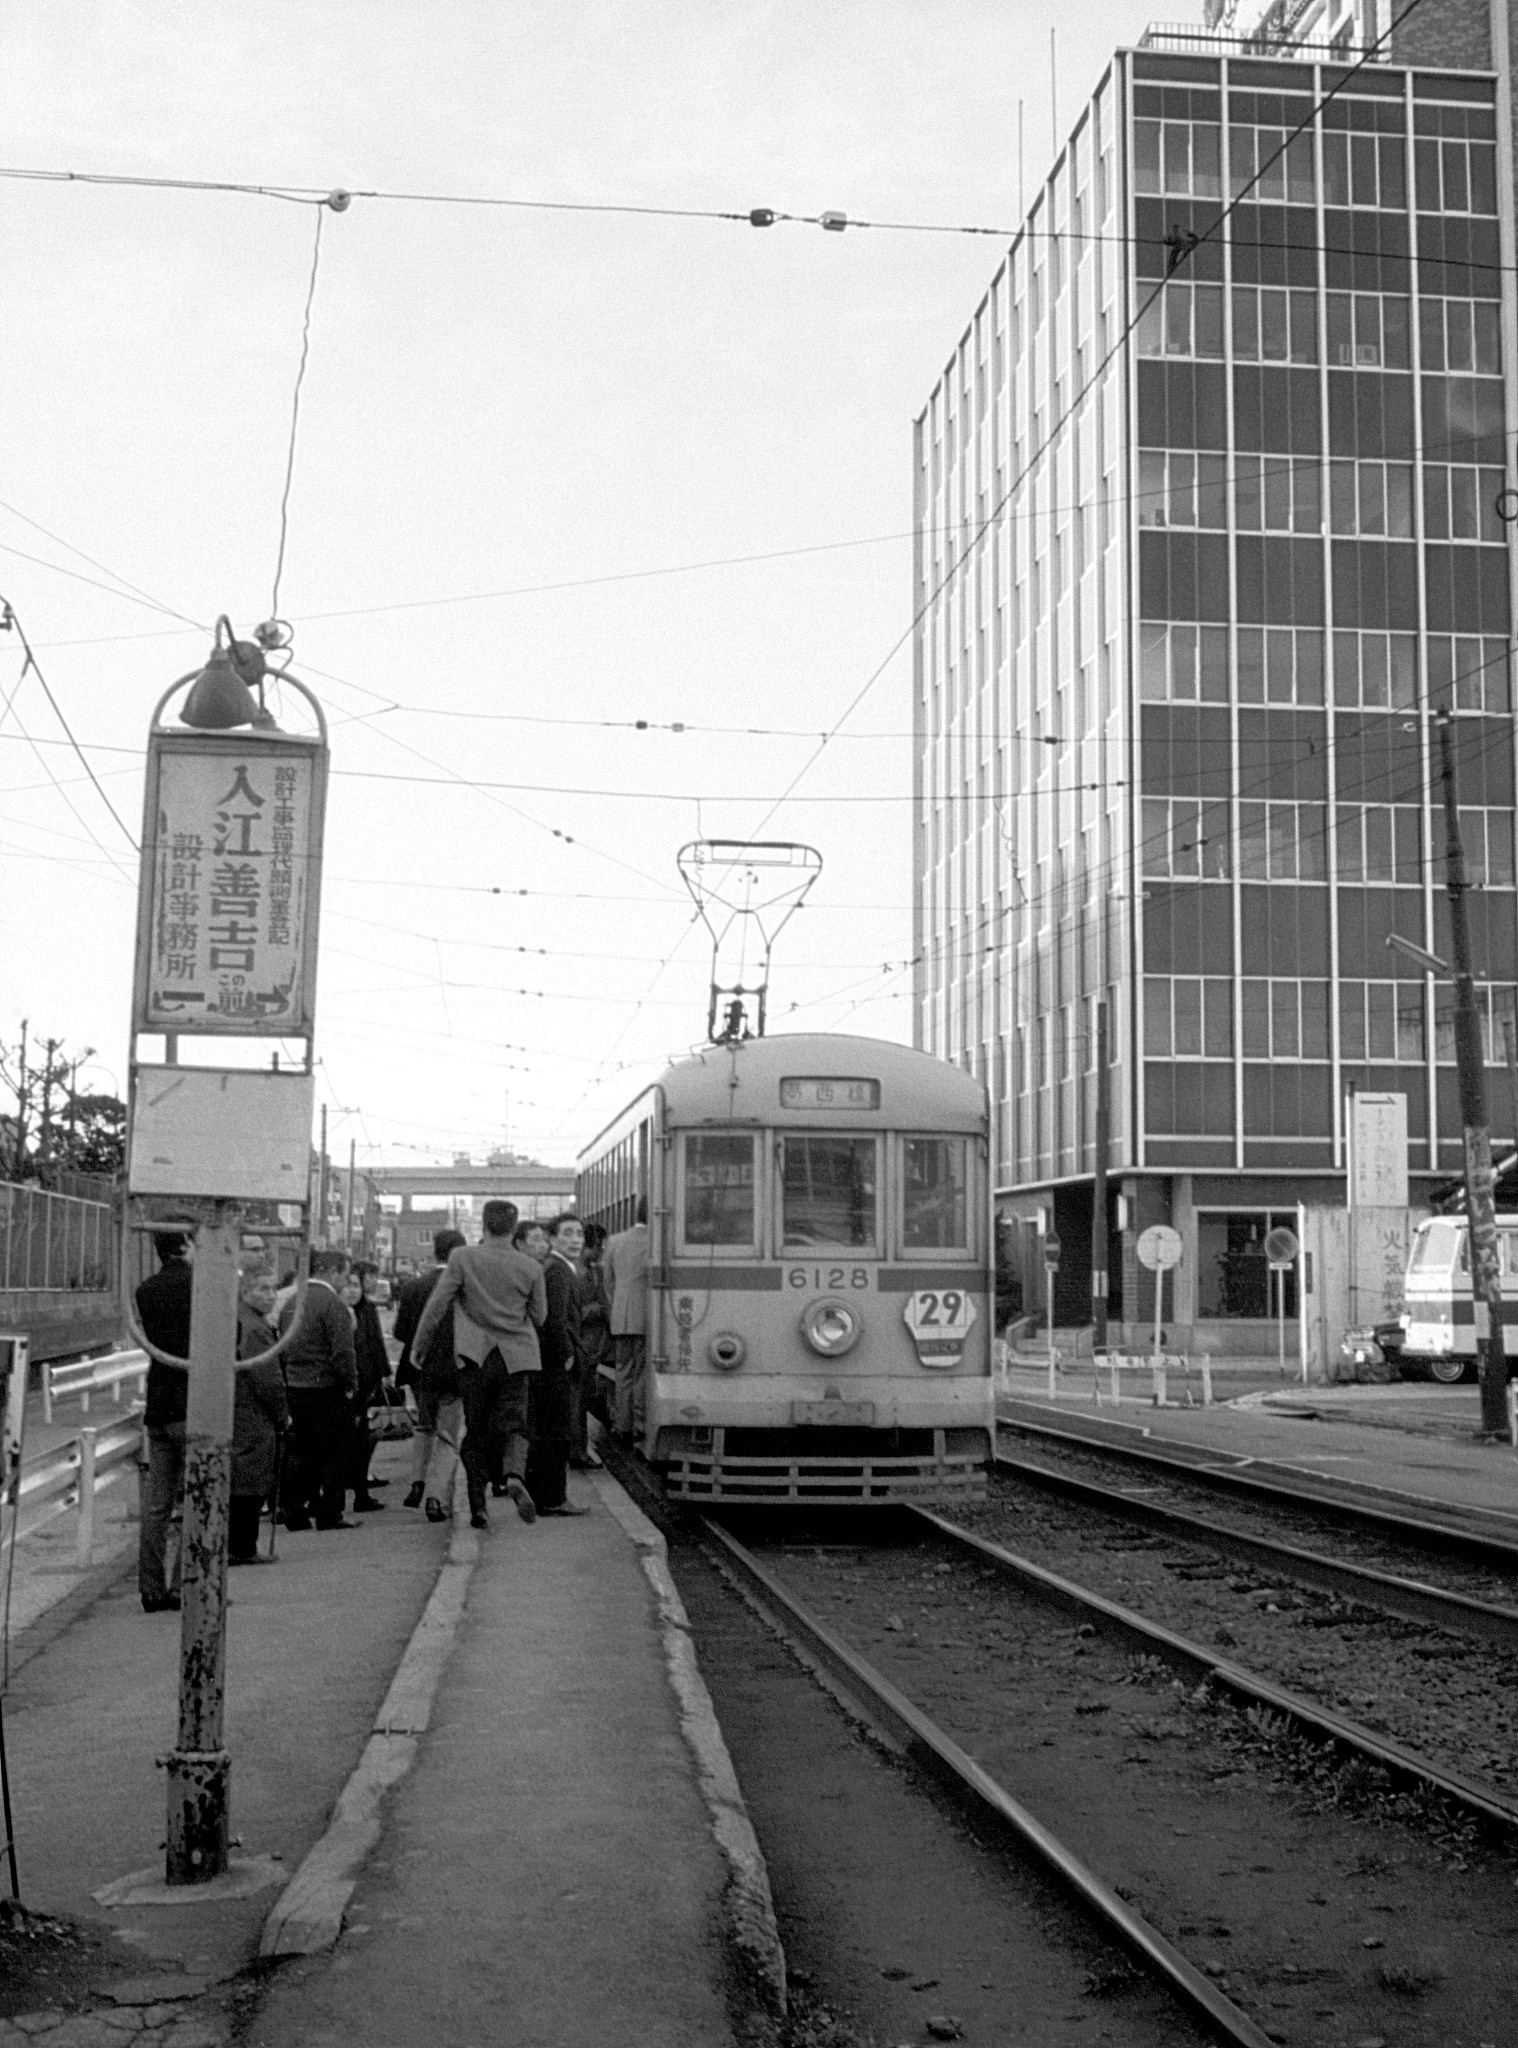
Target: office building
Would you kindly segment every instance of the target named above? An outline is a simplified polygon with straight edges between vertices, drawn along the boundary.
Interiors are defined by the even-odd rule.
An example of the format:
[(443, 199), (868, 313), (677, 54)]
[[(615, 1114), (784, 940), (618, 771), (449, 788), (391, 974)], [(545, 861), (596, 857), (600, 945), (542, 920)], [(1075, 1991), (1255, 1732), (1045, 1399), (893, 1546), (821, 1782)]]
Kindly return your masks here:
[(1494, 1132), (1511, 1139), (1516, 1119), (1505, 1049), (1518, 973), (1512, 681), (1514, 326), (1512, 125), (1502, 15), (1431, 0), (1384, 58), (1350, 69), (1375, 27), (1373, 0), (1296, 10), (1332, 32), (1328, 43), (1292, 41), (1288, 10), (1238, 3), (1190, 32), (1158, 31), (1113, 58), (927, 402), (915, 431), (915, 1042), (980, 1073), (992, 1093), (997, 1204), (1030, 1309), (1044, 1300), (1039, 1231), (1054, 1226), (1063, 1244), (1054, 1309), (1063, 1323), (1089, 1319), (1098, 1002), (1110, 1026), (1111, 1315), (1133, 1335), (1154, 1301), (1134, 1253), (1143, 1226), (1170, 1221), (1187, 1246), (1169, 1329), (1205, 1350), (1252, 1349), (1267, 1308), (1264, 1233), (1298, 1204), (1344, 1200), (1346, 1098), (1354, 1091), (1406, 1094), (1413, 1198), (1462, 1164), (1449, 985), (1386, 946), (1392, 933), (1448, 958), (1438, 716), (1450, 713)]

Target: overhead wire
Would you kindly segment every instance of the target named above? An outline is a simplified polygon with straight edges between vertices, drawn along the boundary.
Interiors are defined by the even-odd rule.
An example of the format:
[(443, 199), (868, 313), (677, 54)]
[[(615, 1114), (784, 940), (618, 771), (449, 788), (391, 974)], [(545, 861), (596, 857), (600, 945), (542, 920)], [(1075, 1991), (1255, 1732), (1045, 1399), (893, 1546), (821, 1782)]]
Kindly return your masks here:
[[(1240, 204), (1276, 162), (1283, 158), (1292, 141), (1311, 126), (1317, 115), (1424, 1), (1410, 0), (1365, 53), (1328, 92), (1322, 95), (1225, 207), (1175, 260), (1122, 328), (1099, 361), (1064, 406), (986, 515), (975, 523), (974, 538), (945, 569), (915, 609), (909, 623), (846, 706), (831, 732), (842, 726), (908, 642), (1017, 491), (1058, 440), (1061, 433), (1098, 386), (1100, 378), (1158, 299), (1182, 262), (1187, 261), (1201, 243), (1213, 239)], [(755, 829), (762, 832), (822, 754), (829, 741), (824, 739)]]
[(301, 343), (292, 399), (290, 429), (285, 473), (279, 511), (279, 533), (271, 605), (271, 618), (278, 619), (280, 586), (284, 567), (288, 530), (288, 517), (298, 439), (301, 395), (309, 358), (311, 319), (318, 279), (324, 220), (329, 207), (319, 203), (315, 208), (315, 228), (310, 271), (302, 324)]

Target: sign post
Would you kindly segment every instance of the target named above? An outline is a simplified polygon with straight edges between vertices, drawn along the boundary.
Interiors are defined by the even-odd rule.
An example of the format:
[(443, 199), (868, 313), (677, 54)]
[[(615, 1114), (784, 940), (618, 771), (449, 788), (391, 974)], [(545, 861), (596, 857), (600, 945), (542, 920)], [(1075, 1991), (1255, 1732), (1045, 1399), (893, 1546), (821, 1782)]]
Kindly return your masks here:
[(1057, 1355), (1055, 1341), (1055, 1287), (1062, 1249), (1061, 1240), (1052, 1229), (1046, 1232), (1043, 1239), (1043, 1251), (1046, 1270), (1046, 1320), (1049, 1362), (1049, 1391), (1052, 1398), (1056, 1393)]
[(1278, 1369), (1281, 1377), (1285, 1378), (1285, 1291), (1286, 1277), (1295, 1264), (1299, 1253), (1298, 1239), (1292, 1231), (1284, 1227), (1276, 1227), (1267, 1232), (1264, 1247), (1270, 1271), (1276, 1275), (1278, 1330)]
[(1139, 1262), (1155, 1273), (1155, 1317), (1153, 1350), (1155, 1366), (1158, 1370), (1161, 1351), (1164, 1272), (1179, 1265), (1183, 1254), (1183, 1241), (1179, 1232), (1169, 1225), (1158, 1224), (1151, 1226), (1139, 1235), (1136, 1250)]
[[(127, 1191), (137, 1230), (177, 1227), (194, 1235), (189, 1359), (175, 1359), (138, 1327), (123, 1260), (128, 1325), (156, 1361), (187, 1372), (181, 1571), (182, 1621), (177, 1745), (168, 1757), (167, 1881), (171, 1885), (207, 1884), (228, 1867), (230, 1758), (223, 1745), (227, 1544), (237, 1357), (239, 1265), (245, 1223), (265, 1237), (292, 1234), (281, 1222), (295, 1208), (308, 1239), (314, 1001), (322, 828), (328, 757), (326, 725), (318, 701), (296, 677), (279, 672), (315, 713), (314, 732), (282, 732), (261, 704), (266, 652), (287, 644), (288, 630), (273, 622), (258, 630), (259, 645), (235, 642), (223, 618), (206, 668), (173, 684), (155, 708), (148, 739), (132, 1013)], [(240, 1045), (244, 1063), (181, 1064), (184, 1039)], [(304, 1045), (304, 1061), (249, 1066), (246, 1055), (270, 1038)], [(162, 723), (169, 700), (189, 684), (178, 730)], [(161, 1044), (161, 1058), (140, 1056), (143, 1039)]]

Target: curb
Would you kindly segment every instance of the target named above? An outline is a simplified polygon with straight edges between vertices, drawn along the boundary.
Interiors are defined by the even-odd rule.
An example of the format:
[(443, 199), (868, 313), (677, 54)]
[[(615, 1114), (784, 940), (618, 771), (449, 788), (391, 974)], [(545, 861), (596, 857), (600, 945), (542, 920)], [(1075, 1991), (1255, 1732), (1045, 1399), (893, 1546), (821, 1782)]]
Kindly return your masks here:
[(765, 1864), (708, 1690), (700, 1674), (688, 1616), (668, 1568), (666, 1539), (610, 1474), (599, 1469), (588, 1475), (598, 1496), (640, 1554), (640, 1562), (654, 1592), (669, 1679), (677, 1703), (682, 1734), (695, 1762), (699, 1787), (709, 1811), (714, 1835), (730, 1870), (725, 1902), (732, 1940), (753, 1971), (764, 2000), (781, 2016), (787, 2012), (786, 1964)]
[(456, 1525), (432, 1592), (407, 1644), (358, 1763), (339, 1796), (326, 1831), (308, 1853), (265, 1920), (258, 1952), (262, 1959), (309, 1955), (334, 1946), (340, 1935), (344, 1913), (364, 1862), (381, 1835), (383, 1798), (413, 1767), (462, 1614), (469, 1583), (479, 1556), (478, 1537), (460, 1520)]

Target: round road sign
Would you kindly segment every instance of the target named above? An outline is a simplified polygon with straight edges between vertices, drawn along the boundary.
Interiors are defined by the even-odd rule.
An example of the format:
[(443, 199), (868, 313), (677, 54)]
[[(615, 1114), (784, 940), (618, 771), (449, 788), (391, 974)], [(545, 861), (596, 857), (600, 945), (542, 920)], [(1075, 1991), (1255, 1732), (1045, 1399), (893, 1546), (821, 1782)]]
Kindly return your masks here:
[(1150, 1270), (1164, 1271), (1178, 1265), (1182, 1259), (1183, 1243), (1180, 1233), (1170, 1226), (1159, 1224), (1149, 1227), (1140, 1234), (1136, 1249), (1139, 1262)]
[(1056, 1233), (1050, 1231), (1045, 1234), (1043, 1241), (1045, 1265), (1051, 1269), (1058, 1267), (1062, 1249), (1061, 1241)]
[(1265, 1253), (1271, 1267), (1277, 1270), (1289, 1269), (1296, 1261), (1299, 1250), (1298, 1242), (1293, 1232), (1285, 1227), (1275, 1227), (1268, 1232), (1264, 1241)]

